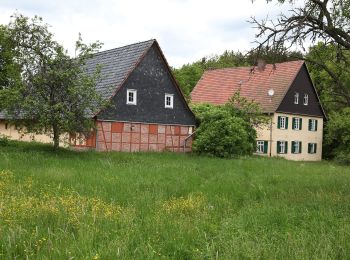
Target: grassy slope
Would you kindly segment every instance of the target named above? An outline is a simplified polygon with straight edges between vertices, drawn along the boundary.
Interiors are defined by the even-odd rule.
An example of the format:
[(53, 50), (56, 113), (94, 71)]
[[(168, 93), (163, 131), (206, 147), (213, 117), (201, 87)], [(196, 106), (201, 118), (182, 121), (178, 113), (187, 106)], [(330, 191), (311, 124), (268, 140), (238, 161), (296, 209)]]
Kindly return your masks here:
[(33, 258), (99, 258), (144, 258), (167, 257), (178, 259), (205, 258), (336, 258), (350, 256), (350, 168), (335, 165), (327, 162), (317, 163), (292, 162), (278, 159), (248, 158), (225, 160), (179, 154), (137, 154), (81, 152), (62, 151), (53, 154), (47, 146), (27, 144), (0, 148), (0, 258), (23, 258), (27, 255)]

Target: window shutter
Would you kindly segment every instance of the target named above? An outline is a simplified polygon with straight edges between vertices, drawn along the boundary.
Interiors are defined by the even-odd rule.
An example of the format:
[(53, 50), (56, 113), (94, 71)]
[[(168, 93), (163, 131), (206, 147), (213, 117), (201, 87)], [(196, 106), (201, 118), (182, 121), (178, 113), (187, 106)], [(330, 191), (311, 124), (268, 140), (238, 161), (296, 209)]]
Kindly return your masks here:
[(308, 143), (308, 153), (312, 152), (311, 151), (311, 145), (312, 144)]
[(289, 142), (285, 141), (285, 153), (288, 153), (288, 143)]
[(268, 147), (268, 141), (264, 141), (264, 153), (267, 153)]
[(292, 129), (295, 130), (296, 128), (296, 118), (293, 117), (292, 120)]
[(302, 130), (302, 118), (299, 118), (299, 130)]
[(309, 119), (308, 124), (308, 130), (311, 131), (311, 127), (312, 121), (313, 120)]
[(315, 131), (317, 131), (317, 128), (318, 120), (315, 120)]
[(288, 129), (288, 117), (285, 117), (285, 129)]
[(315, 154), (317, 151), (317, 144), (315, 142), (314, 147), (315, 147), (314, 152)]
[(279, 155), (280, 151), (280, 141), (277, 141), (277, 152)]
[(291, 144), (292, 145), (291, 148), (291, 152), (294, 153), (295, 153), (295, 141), (292, 141)]
[(302, 153), (302, 142), (300, 140), (299, 145), (299, 153)]
[(278, 116), (277, 128), (280, 129), (280, 122), (281, 118), (282, 117)]

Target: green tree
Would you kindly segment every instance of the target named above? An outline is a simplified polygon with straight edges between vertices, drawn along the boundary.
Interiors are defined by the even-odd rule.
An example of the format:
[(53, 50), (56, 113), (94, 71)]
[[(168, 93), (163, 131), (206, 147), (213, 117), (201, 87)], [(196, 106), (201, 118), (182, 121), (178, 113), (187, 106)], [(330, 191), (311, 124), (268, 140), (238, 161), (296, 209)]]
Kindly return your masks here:
[(233, 156), (249, 154), (253, 151), (254, 146), (250, 141), (249, 135), (246, 129), (247, 122), (241, 118), (231, 115), (227, 110), (222, 107), (213, 108), (203, 115), (201, 124), (197, 130), (196, 137), (193, 146), (194, 151), (200, 154), (205, 154), (220, 157), (228, 158)]
[(98, 42), (88, 45), (82, 43), (81, 36), (76, 43), (76, 56), (73, 60), (60, 44), (55, 41), (48, 29), (48, 25), (43, 23), (42, 19), (36, 16), (31, 19), (20, 14), (15, 14), (8, 27), (15, 46), (16, 60), (21, 69), (22, 83), (2, 90), (2, 101), (5, 107), (6, 113), (29, 132), (47, 134), (53, 138), (54, 148), (58, 148), (61, 135), (67, 133), (81, 133), (86, 135), (90, 133), (93, 126), (91, 115), (104, 105), (102, 98), (95, 90), (95, 84), (99, 74), (98, 69), (92, 73), (87, 71), (86, 62), (102, 45)]
[(325, 142), (331, 149), (332, 154), (330, 155), (337, 160), (344, 163), (350, 164), (350, 108), (348, 107), (336, 112), (331, 112), (329, 116), (329, 121), (326, 128)]
[(244, 155), (251, 154), (255, 151), (256, 145), (256, 128), (267, 122), (267, 117), (262, 114), (258, 104), (252, 102), (241, 96), (239, 92), (236, 92), (225, 105), (220, 106), (216, 106), (208, 104), (203, 104), (193, 105), (192, 108), (196, 116), (198, 126), (194, 143), (194, 151), (201, 154), (206, 154), (221, 157), (230, 157), (238, 155)]
[[(310, 48), (309, 52), (306, 56), (306, 60), (315, 60), (322, 61), (322, 67), (317, 63), (310, 62), (308, 67), (312, 78), (320, 96), (323, 105), (327, 113), (340, 110), (345, 107), (349, 106), (347, 98), (350, 94), (350, 68), (346, 62), (338, 57), (338, 45), (332, 44), (327, 45), (321, 42), (318, 43), (318, 44)], [(350, 56), (350, 52), (343, 51), (342, 54), (345, 55)], [(339, 87), (338, 82), (342, 82), (343, 87)], [(333, 77), (337, 78), (337, 81), (334, 81)], [(334, 76), (330, 76), (331, 72)]]
[[(8, 27), (0, 24), (0, 90), (20, 83), (20, 69), (18, 65), (15, 61), (14, 41), (12, 39)], [(0, 110), (1, 108), (1, 102), (0, 104)]]

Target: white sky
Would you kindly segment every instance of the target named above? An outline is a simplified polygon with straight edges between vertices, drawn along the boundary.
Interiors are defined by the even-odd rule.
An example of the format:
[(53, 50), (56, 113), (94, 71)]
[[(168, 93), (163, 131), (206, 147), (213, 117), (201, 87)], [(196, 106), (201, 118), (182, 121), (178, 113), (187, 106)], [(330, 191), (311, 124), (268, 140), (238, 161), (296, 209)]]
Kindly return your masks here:
[(251, 15), (261, 19), (267, 16), (274, 17), (281, 12), (289, 10), (288, 5), (266, 4), (266, 0), (257, 0), (253, 3), (249, 0), (142, 0), (0, 0), (0, 24), (7, 24), (10, 20), (10, 16), (16, 11), (30, 17), (37, 15), (41, 16), (45, 22), (52, 26), (51, 30), (55, 35), (56, 40), (65, 46), (72, 55), (74, 51), (74, 44), (80, 32), (85, 43), (92, 42), (98, 40), (104, 43), (102, 50), (114, 48), (133, 43), (155, 38), (159, 43), (170, 65), (176, 67), (195, 61), (205, 56), (216, 54), (220, 54), (225, 50), (246, 51), (252, 48), (256, 31), (248, 21)]

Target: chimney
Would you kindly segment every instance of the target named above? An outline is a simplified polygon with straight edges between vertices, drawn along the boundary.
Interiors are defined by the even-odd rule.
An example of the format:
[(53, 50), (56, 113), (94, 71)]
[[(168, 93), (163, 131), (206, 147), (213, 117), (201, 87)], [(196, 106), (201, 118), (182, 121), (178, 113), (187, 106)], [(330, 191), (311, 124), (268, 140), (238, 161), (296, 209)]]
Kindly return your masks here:
[(266, 66), (266, 62), (262, 59), (260, 59), (257, 61), (257, 65), (258, 71), (264, 71)]

